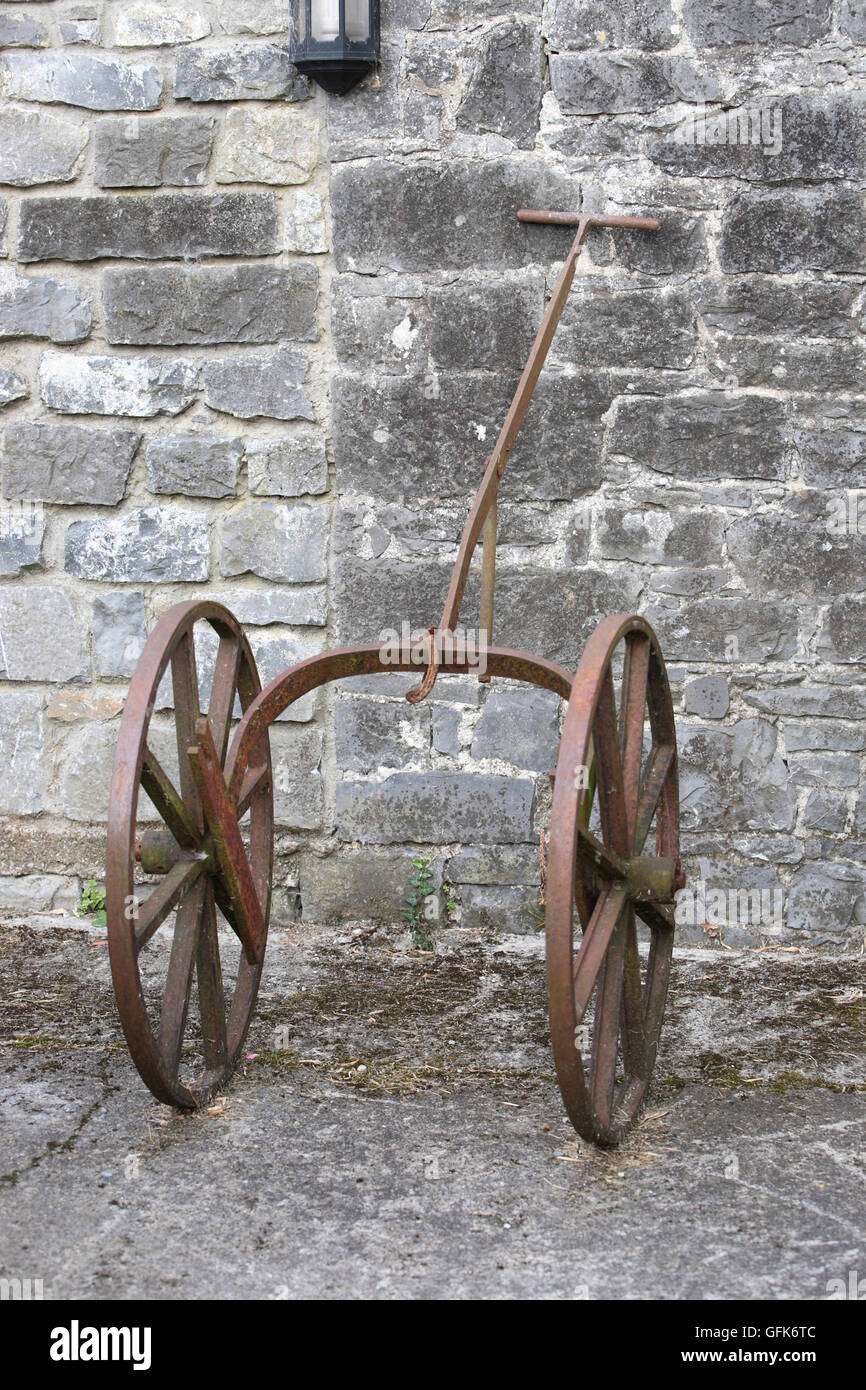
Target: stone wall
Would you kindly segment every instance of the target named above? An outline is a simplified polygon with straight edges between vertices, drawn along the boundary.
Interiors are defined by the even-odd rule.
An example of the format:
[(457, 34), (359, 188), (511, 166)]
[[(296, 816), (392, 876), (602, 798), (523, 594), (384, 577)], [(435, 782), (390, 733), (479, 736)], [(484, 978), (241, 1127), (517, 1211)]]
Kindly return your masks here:
[[(3, 533), (0, 537), (0, 815), (0, 907), (43, 909), (74, 902), (79, 878), (101, 872), (108, 778), (124, 691), (148, 627), (179, 597), (217, 595), (246, 624), (264, 679), (322, 646), (437, 620), (466, 510), (570, 235), (515, 222), (519, 205), (659, 214), (659, 234), (592, 232), (549, 364), (502, 486), (496, 640), (574, 665), (597, 618), (627, 608), (650, 614), (670, 664), (680, 722), (685, 843), (692, 880), (724, 894), (727, 911), (696, 904), (691, 933), (747, 942), (786, 936), (858, 942), (866, 916), (866, 518), (863, 336), (866, 13), (856, 0), (624, 0), (615, 4), (534, 0), (515, 15), (497, 0), (384, 0), (381, 72), (343, 99), (310, 88), (288, 62), (286, 0), (201, 0), (200, 4), (0, 2), (0, 166), (7, 261), (0, 269)], [(361, 679), (302, 701), (273, 731), (279, 821), (276, 917), (397, 919), (416, 847), (429, 847), (463, 926), (534, 930), (539, 843), (557, 745), (557, 701), (536, 691), (452, 679), (417, 709), (402, 699), (411, 677)], [(742, 916), (737, 894), (764, 890), (773, 918)], [(473, 622), (477, 575), (469, 585), (463, 620)]]

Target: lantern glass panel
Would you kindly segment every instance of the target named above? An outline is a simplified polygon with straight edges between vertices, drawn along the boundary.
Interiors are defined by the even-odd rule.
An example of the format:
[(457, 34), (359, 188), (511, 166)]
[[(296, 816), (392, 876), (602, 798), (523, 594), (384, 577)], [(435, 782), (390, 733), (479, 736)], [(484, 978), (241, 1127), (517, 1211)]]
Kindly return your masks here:
[(339, 0), (313, 0), (311, 11), (311, 33), (313, 38), (320, 42), (331, 42), (339, 36)]
[(367, 40), (371, 37), (370, 24), (370, 13), (368, 0), (345, 0), (346, 38), (352, 42), (362, 42)]

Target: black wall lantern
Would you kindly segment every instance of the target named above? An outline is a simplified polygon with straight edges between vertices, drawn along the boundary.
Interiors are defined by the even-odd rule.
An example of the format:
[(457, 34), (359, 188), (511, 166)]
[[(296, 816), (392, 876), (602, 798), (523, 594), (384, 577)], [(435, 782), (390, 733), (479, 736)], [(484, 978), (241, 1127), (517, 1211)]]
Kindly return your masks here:
[(379, 55), (379, 0), (297, 0), (297, 18), (296, 33), (292, 40), (291, 59), (297, 69), (311, 77), (326, 90), (338, 94), (346, 93), (377, 64)]

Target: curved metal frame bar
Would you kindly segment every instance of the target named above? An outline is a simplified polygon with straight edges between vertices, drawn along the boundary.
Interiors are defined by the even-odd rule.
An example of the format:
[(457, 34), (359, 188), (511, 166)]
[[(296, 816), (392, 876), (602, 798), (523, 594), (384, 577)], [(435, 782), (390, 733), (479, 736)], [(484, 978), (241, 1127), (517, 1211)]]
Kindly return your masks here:
[[(226, 779), (230, 797), (241, 807), (254, 790), (262, 774), (258, 768), (250, 769), (250, 760), (264, 733), (285, 709), (304, 694), (331, 681), (369, 674), (392, 674), (398, 671), (416, 671), (418, 663), (408, 657), (398, 662), (384, 656), (382, 645), (361, 645), (329, 650), (301, 661), (274, 679), (249, 706), (236, 731), (226, 763)], [(523, 681), (553, 691), (565, 700), (569, 700), (573, 678), (564, 667), (520, 651), (492, 647), (487, 653), (488, 674)], [(453, 661), (439, 668), (442, 674), (473, 674), (473, 663)]]

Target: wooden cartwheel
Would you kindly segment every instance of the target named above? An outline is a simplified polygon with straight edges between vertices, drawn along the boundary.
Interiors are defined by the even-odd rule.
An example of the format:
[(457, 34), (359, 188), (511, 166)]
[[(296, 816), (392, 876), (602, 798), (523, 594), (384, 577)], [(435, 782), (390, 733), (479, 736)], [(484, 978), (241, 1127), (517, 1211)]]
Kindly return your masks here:
[[(474, 674), (484, 682), (503, 677), (555, 691), (567, 704), (554, 783), (549, 840), (546, 927), (550, 1029), (557, 1077), (568, 1114), (579, 1135), (602, 1146), (618, 1144), (639, 1113), (653, 1071), (665, 1006), (674, 934), (672, 903), (683, 882), (680, 866), (676, 732), (664, 661), (654, 632), (641, 616), (623, 614), (606, 618), (595, 628), (575, 674), (540, 657), (480, 643), (469, 652), (459, 640), (458, 617), (472, 556), (483, 532), (480, 634), (488, 643), (492, 631), (498, 486), (559, 320), (587, 231), (592, 225), (657, 230), (657, 219), (520, 211), (522, 221), (576, 225), (577, 232), (466, 522), (441, 621), (408, 651), (374, 644), (331, 650), (290, 667), (262, 691), (249, 643), (229, 610), (208, 601), (181, 603), (165, 612), (151, 634), (133, 676), (121, 723), (110, 798), (106, 894), (111, 965), (120, 1017), (133, 1060), (156, 1098), (186, 1109), (203, 1105), (225, 1085), (237, 1063), (256, 1002), (267, 940), (273, 859), (273, 786), (269, 744), (269, 727), (294, 701), (325, 683), (365, 675), (427, 668), (420, 685), (406, 696), (414, 704), (429, 696), (439, 676)], [(158, 930), (172, 935), (170, 949), (158, 958), (148, 948)], [(219, 916), (233, 929), (233, 949), (219, 942)], [(196, 650), (207, 653), (207, 667), (200, 673)]]

